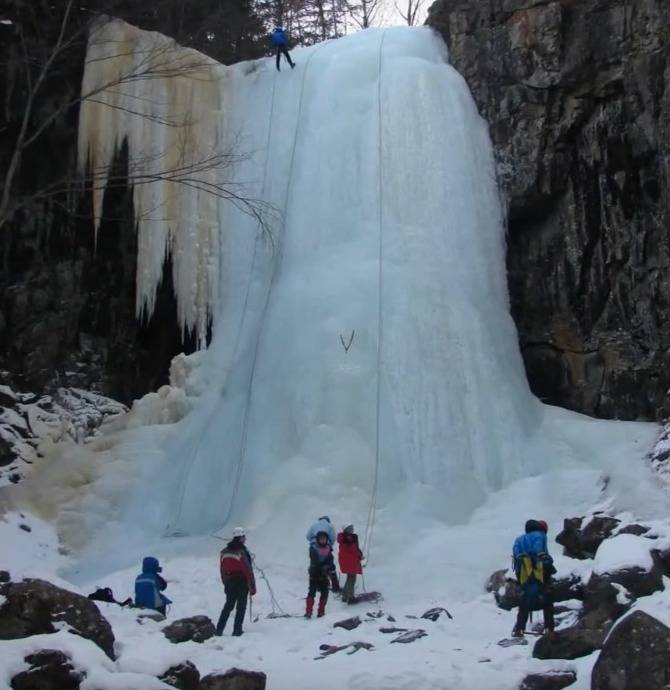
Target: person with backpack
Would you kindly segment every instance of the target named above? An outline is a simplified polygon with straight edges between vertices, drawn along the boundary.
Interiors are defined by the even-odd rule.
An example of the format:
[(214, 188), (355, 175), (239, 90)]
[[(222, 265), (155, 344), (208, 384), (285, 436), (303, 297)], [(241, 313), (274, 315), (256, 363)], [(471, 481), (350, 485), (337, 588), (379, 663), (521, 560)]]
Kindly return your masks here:
[(320, 594), (317, 613), (317, 617), (324, 617), (325, 609), (328, 598), (330, 579), (335, 568), (332, 548), (326, 532), (321, 531), (316, 534), (315, 543), (309, 546), (310, 563), (308, 572), (309, 576), (309, 587), (306, 602), (305, 618), (312, 618), (316, 592)]
[[(316, 536), (321, 532), (325, 532), (327, 536), (328, 542), (332, 548), (334, 546), (336, 537), (335, 530), (331, 523), (330, 518), (326, 515), (318, 518), (316, 522), (311, 525), (306, 534), (306, 538), (310, 545), (310, 547), (316, 544)], [(334, 566), (331, 575), (331, 588), (334, 593), (340, 592), (339, 579)]]
[(286, 33), (282, 27), (278, 26), (273, 29), (271, 37), (273, 48), (276, 49), (276, 65), (277, 71), (280, 71), (280, 63), (281, 55), (283, 54), (292, 69), (296, 66), (292, 60), (287, 48), (288, 42), (288, 38)]
[(354, 603), (356, 576), (362, 574), (362, 564), (363, 554), (359, 547), (358, 535), (354, 531), (354, 526), (348, 523), (337, 536), (338, 550), (338, 559), (340, 570), (346, 577), (342, 595), (342, 600), (346, 603)]
[(525, 533), (516, 538), (513, 547), (513, 567), (522, 592), (516, 623), (512, 632), (512, 637), (523, 637), (528, 618), (532, 611), (541, 609), (543, 613), (545, 633), (553, 634), (554, 628), (554, 610), (550, 587), (552, 575), (556, 573), (552, 557), (548, 554), (547, 545), (547, 536), (548, 526), (546, 522), (529, 519), (525, 525)]
[(220, 573), (226, 596), (226, 601), (220, 615), (216, 628), (216, 636), (222, 635), (229, 617), (233, 609), (236, 609), (232, 636), (239, 636), (243, 634), (242, 626), (247, 604), (247, 597), (256, 595), (256, 589), (251, 556), (245, 545), (246, 541), (245, 529), (236, 526), (233, 531), (233, 538), (220, 553)]
[(153, 609), (164, 615), (166, 614), (166, 606), (173, 602), (162, 593), (167, 587), (167, 583), (160, 574), (162, 569), (157, 558), (149, 556), (143, 559), (142, 568), (142, 573), (135, 579), (135, 606), (142, 608), (146, 608)]

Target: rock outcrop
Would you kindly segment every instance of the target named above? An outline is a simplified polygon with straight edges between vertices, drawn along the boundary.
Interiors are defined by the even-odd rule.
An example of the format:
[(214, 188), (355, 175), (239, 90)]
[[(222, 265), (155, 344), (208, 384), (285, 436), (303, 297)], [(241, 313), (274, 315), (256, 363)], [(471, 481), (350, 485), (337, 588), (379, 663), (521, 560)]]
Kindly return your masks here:
[(444, 35), (454, 65), (466, 78), (483, 116), (487, 119), (497, 156), (499, 177), (508, 205), (508, 266), (511, 303), (531, 387), (543, 400), (601, 417), (661, 419), (670, 413), (668, 351), (670, 344), (670, 234), (666, 231), (670, 223), (670, 2), (661, 0), (435, 0), (427, 22)]
[(56, 632), (64, 622), (70, 631), (93, 642), (104, 651), (107, 656), (114, 660), (114, 636), (110, 625), (92, 601), (85, 597), (61, 588), (43, 580), (31, 579), (16, 583), (11, 582), (0, 586), (0, 593), (5, 598), (0, 607), (0, 640), (16, 639), (38, 634), (48, 634)]

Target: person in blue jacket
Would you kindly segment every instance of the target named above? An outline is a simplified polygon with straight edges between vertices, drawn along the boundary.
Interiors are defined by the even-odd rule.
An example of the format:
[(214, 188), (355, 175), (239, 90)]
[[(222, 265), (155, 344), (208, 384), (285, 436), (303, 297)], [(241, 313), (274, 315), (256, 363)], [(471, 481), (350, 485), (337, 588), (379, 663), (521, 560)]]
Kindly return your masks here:
[(161, 592), (167, 588), (167, 583), (159, 573), (162, 572), (158, 559), (150, 556), (143, 559), (142, 572), (135, 580), (135, 605), (139, 607), (153, 609), (165, 615), (166, 611), (166, 606), (172, 601)]
[(288, 38), (286, 33), (282, 27), (277, 26), (274, 29), (271, 36), (272, 44), (276, 51), (276, 67), (279, 72), (280, 70), (280, 59), (282, 54), (284, 55), (292, 69), (296, 66), (292, 60), (287, 48), (288, 44)]
[(516, 622), (512, 633), (512, 637), (523, 637), (530, 611), (541, 608), (543, 612), (545, 632), (553, 635), (554, 627), (554, 608), (551, 593), (551, 578), (556, 572), (552, 557), (548, 554), (547, 539), (548, 527), (546, 521), (529, 519), (525, 525), (525, 533), (516, 538), (513, 545), (513, 563), (516, 576), (522, 591)]
[[(312, 524), (307, 532), (306, 537), (310, 547), (317, 547), (317, 535), (322, 532), (326, 534), (328, 543), (331, 548), (334, 546), (336, 537), (335, 529), (332, 525), (328, 516), (321, 516)], [(339, 579), (336, 569), (334, 567), (331, 573), (331, 588), (334, 593), (340, 592)]]

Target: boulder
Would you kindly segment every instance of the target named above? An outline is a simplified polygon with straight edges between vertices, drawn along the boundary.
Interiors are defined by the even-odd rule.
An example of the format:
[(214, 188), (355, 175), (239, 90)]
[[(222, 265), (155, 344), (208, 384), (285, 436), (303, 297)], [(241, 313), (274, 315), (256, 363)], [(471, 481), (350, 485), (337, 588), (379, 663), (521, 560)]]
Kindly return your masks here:
[(579, 576), (573, 574), (568, 576), (557, 578), (551, 580), (551, 590), (553, 601), (558, 602), (574, 599), (583, 600), (584, 592), (584, 584)]
[(651, 554), (655, 565), (665, 577), (670, 577), (670, 549), (652, 549)]
[(606, 516), (595, 516), (583, 527), (583, 518), (565, 518), (564, 523), (564, 529), (556, 536), (556, 542), (564, 547), (564, 554), (571, 557), (580, 559), (593, 558), (600, 544), (610, 536), (619, 523), (618, 519)]
[(190, 641), (201, 643), (214, 636), (215, 632), (215, 626), (209, 617), (201, 615), (176, 620), (161, 630), (166, 638), (174, 643), (180, 643)]
[(255, 672), (232, 668), (227, 671), (223, 674), (209, 674), (201, 679), (200, 684), (200, 690), (265, 690), (266, 684), (266, 674), (261, 672)]
[(630, 602), (624, 599), (616, 585), (606, 580), (597, 580), (589, 583), (584, 592), (583, 615), (575, 625), (557, 631), (552, 635), (545, 635), (536, 642), (533, 651), (533, 656), (542, 659), (573, 659), (588, 655), (601, 648), (607, 635), (615, 621), (629, 609)]
[(607, 582), (619, 584), (627, 590), (634, 597), (643, 597), (664, 589), (662, 574), (659, 568), (654, 567), (648, 571), (642, 568), (636, 567), (632, 567), (619, 570), (611, 573), (597, 574), (593, 574), (590, 579), (587, 589), (601, 582)]
[(603, 578), (623, 586), (635, 597), (647, 596), (664, 588), (661, 569), (655, 561), (651, 553), (649, 540), (642, 537), (629, 534), (620, 534), (602, 543), (596, 554), (592, 578)]
[(549, 671), (547, 672), (527, 675), (519, 686), (519, 690), (560, 690), (576, 682), (577, 677), (575, 671)]
[(11, 690), (78, 690), (85, 674), (75, 670), (70, 662), (70, 658), (60, 651), (54, 650), (43, 650), (25, 657), (24, 660), (31, 668), (14, 676), (10, 682)]
[(9, 572), (5, 570), (0, 570), (0, 583), (7, 583), (11, 581), (11, 577)]
[(159, 678), (159, 680), (179, 690), (199, 690), (200, 678), (200, 674), (196, 666), (191, 661), (185, 661), (167, 669)]
[(22, 638), (37, 634), (47, 634), (55, 632), (61, 627), (57, 624), (65, 623), (72, 632), (92, 641), (101, 648), (110, 659), (114, 659), (114, 636), (110, 625), (92, 601), (85, 597), (56, 586), (46, 581), (35, 579), (30, 579), (17, 583), (9, 583), (2, 586), (2, 594), (7, 598), (0, 608), (0, 639), (13, 639)]
[(505, 610), (510, 610), (518, 606), (521, 598), (521, 590), (516, 579), (510, 578), (508, 569), (502, 569), (494, 572), (490, 577), (486, 585), (486, 591), (493, 593), (497, 606)]
[(646, 534), (650, 531), (650, 527), (637, 524), (633, 523), (625, 526), (619, 530), (617, 534), (631, 534), (637, 536), (641, 536)]
[(670, 686), (670, 628), (648, 614), (641, 611), (635, 611), (619, 623), (609, 636), (593, 669), (591, 680), (591, 690), (662, 690)]

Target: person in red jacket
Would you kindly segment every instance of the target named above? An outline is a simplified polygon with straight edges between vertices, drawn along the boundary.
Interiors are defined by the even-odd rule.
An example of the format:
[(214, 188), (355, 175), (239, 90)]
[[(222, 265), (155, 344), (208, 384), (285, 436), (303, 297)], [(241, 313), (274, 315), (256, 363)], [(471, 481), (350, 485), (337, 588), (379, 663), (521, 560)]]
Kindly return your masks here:
[(350, 524), (343, 527), (343, 531), (337, 535), (337, 542), (339, 546), (338, 556), (339, 566), (342, 573), (346, 575), (346, 579), (343, 591), (342, 600), (346, 603), (354, 603), (354, 597), (356, 576), (362, 574), (362, 564), (363, 554), (359, 547), (358, 536), (354, 531), (354, 526)]
[(254, 596), (256, 592), (251, 556), (245, 545), (246, 539), (244, 528), (236, 527), (233, 531), (233, 538), (220, 553), (220, 570), (221, 578), (225, 588), (226, 600), (216, 627), (216, 635), (221, 636), (232, 610), (236, 607), (233, 632), (233, 636), (239, 636), (243, 634), (242, 627), (248, 596)]

